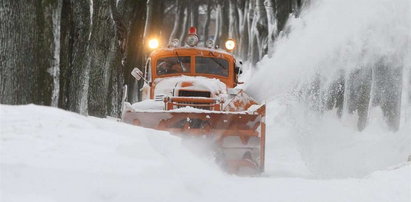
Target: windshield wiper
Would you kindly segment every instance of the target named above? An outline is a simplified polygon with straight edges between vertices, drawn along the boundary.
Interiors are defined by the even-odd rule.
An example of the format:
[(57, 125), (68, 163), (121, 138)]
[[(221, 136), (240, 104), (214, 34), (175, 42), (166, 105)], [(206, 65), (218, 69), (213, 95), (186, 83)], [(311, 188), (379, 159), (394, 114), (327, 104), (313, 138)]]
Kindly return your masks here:
[(180, 65), (181, 68), (183, 72), (186, 72), (186, 69), (182, 63), (180, 56), (179, 56), (177, 51), (175, 51), (176, 57), (177, 55), (177, 60)]

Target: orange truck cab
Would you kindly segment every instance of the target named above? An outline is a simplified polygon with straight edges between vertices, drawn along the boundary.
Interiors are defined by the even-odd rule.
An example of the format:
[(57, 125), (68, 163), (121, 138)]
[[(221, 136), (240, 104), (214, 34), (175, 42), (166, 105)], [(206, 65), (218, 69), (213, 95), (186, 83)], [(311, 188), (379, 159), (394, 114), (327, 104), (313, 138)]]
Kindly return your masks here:
[(154, 99), (156, 86), (159, 82), (165, 78), (186, 76), (184, 77), (201, 77), (213, 79), (217, 79), (221, 82), (224, 83), (227, 88), (233, 88), (237, 86), (238, 80), (239, 67), (236, 65), (236, 61), (232, 54), (220, 50), (188, 47), (188, 48), (181, 47), (179, 48), (166, 48), (153, 51), (147, 61), (145, 68), (145, 76), (148, 83), (143, 88), (143, 99)]

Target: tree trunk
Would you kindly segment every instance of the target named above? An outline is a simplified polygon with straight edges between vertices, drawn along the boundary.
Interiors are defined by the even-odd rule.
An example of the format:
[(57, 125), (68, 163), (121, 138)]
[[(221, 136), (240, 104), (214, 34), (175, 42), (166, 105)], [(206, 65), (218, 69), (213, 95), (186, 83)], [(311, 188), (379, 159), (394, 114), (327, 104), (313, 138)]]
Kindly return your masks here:
[(80, 1), (70, 0), (63, 0), (62, 18), (62, 22), (65, 26), (61, 31), (61, 67), (60, 81), (62, 85), (60, 85), (60, 96), (62, 99), (59, 106), (66, 109), (84, 114), (87, 114), (88, 88), (90, 67), (89, 44), (91, 33), (91, 23), (90, 2), (85, 0)]
[(111, 71), (121, 67), (112, 66), (113, 60), (116, 60), (116, 49), (115, 26), (113, 20), (111, 20), (111, 12), (109, 2), (111, 0), (102, 0), (100, 1), (94, 1), (93, 5), (92, 28), (90, 38), (90, 47), (89, 49), (90, 65), (88, 99), (88, 114), (90, 115), (102, 117), (106, 116), (109, 112), (107, 108), (111, 103), (108, 98), (109, 84), (111, 76)]
[(275, 5), (275, 0), (265, 0), (265, 3), (264, 1), (267, 16), (268, 34), (267, 39), (268, 37), (268, 54), (271, 55), (273, 51), (275, 37), (277, 33), (276, 21), (275, 16), (275, 9), (274, 11)]
[(276, 0), (276, 13), (277, 25), (277, 29), (278, 31), (282, 31), (285, 25), (289, 15), (291, 13), (292, 9), (291, 5), (290, 0)]
[[(145, 9), (140, 1), (130, 0), (104, 0), (100, 1), (80, 0), (46, 0), (32, 1), (24, 3), (8, 0), (0, 1), (1, 30), (0, 35), (0, 102), (7, 104), (24, 104), (31, 103), (55, 106), (77, 112), (99, 116), (111, 115), (119, 116), (121, 96), (125, 76), (123, 72), (131, 72), (132, 67), (144, 63), (139, 56), (144, 55), (140, 46), (135, 46), (142, 41)], [(122, 7), (122, 12), (126, 20), (125, 24), (119, 13), (111, 5)], [(126, 83), (133, 83), (134, 79), (126, 76)], [(124, 61), (126, 70), (122, 68), (122, 57)], [(128, 35), (127, 29), (131, 29), (133, 31)], [(137, 93), (138, 89), (128, 88)], [(128, 57), (123, 57), (125, 52)]]
[[(165, 2), (162, 0), (155, 0), (154, 3), (153, 7), (153, 11), (151, 25), (151, 33), (152, 33), (161, 40), (164, 39), (164, 41), (165, 41), (166, 37), (164, 31), (163, 33), (164, 28), (163, 26), (163, 22), (165, 15), (164, 16), (165, 8)], [(167, 45), (166, 42), (164, 42), (164, 46), (165, 45)]]
[(221, 11), (222, 13), (221, 4), (219, 3), (217, 3), (216, 12), (215, 28), (214, 39), (214, 47), (218, 45), (219, 43), (219, 38), (221, 30)]
[(144, 63), (144, 50), (143, 46), (139, 45), (143, 42), (143, 38), (145, 22), (145, 13), (146, 6), (144, 1), (125, 0), (119, 2), (119, 10), (123, 13), (123, 17), (127, 30), (129, 30), (127, 34), (127, 44), (125, 52), (125, 59), (123, 73), (124, 82), (128, 87), (128, 101), (132, 103), (138, 101), (139, 96), (138, 95), (140, 84), (131, 76), (131, 72), (134, 67), (142, 67)]
[(56, 34), (55, 30), (60, 25), (52, 23), (56, 21), (52, 17), (59, 9), (62, 2), (58, 0), (52, 1), (37, 1), (22, 3), (17, 1), (5, 0), (0, 3), (0, 31), (0, 68), (0, 102), (6, 104), (23, 104), (32, 103), (44, 105), (51, 105), (54, 90), (57, 61), (53, 60), (56, 50), (57, 52), (55, 41)]
[(176, 4), (177, 4), (176, 8), (175, 17), (173, 28), (169, 38), (169, 43), (174, 39), (178, 38), (176, 37), (181, 35), (180, 34), (181, 22), (184, 16), (184, 9), (182, 1), (184, 0), (176, 0)]
[(147, 0), (146, 5), (146, 16), (144, 30), (143, 38), (144, 38), (143, 45), (145, 48), (145, 46), (148, 42), (151, 30), (152, 15), (153, 5), (153, 0)]
[(256, 64), (262, 57), (264, 55), (267, 53), (267, 36), (268, 34), (267, 29), (268, 31), (267, 24), (267, 17), (265, 9), (263, 2), (263, 0), (256, 0), (256, 1), (253, 20), (251, 27), (250, 48), (251, 53), (249, 54), (250, 56), (250, 60), (252, 64)]
[(239, 41), (238, 22), (237, 3), (237, 1), (235, 0), (230, 0), (229, 3), (229, 30), (228, 37), (237, 41)]
[(220, 14), (221, 15), (221, 19), (219, 36), (220, 44), (219, 42), (220, 47), (224, 47), (224, 44), (227, 39), (228, 39), (229, 27), (229, 22), (230, 24), (229, 17), (229, 1), (223, 1)]
[(179, 39), (182, 45), (184, 45), (184, 41), (186, 37), (187, 33), (187, 31), (186, 31), (188, 27), (189, 14), (189, 10), (186, 4), (186, 1), (184, 5), (184, 10), (181, 11), (184, 13), (184, 17), (182, 22), (180, 26), (181, 26), (181, 31)]
[(208, 0), (207, 3), (207, 11), (205, 20), (203, 30), (204, 30), (203, 32), (204, 46), (206, 46), (206, 42), (207, 42), (209, 35), (209, 31), (210, 17), (212, 8), (211, 7), (211, 0)]
[(61, 47), (60, 43), (61, 35), (61, 14), (62, 10), (63, 0), (57, 0), (56, 4), (56, 9), (52, 10), (53, 32), (53, 48), (52, 46), (53, 52), (53, 61), (51, 70), (51, 74), (53, 78), (53, 87), (51, 101), (51, 106), (58, 107), (59, 100), (60, 80), (60, 51)]
[(242, 20), (240, 20), (240, 27), (239, 29), (240, 39), (238, 47), (239, 51), (238, 55), (244, 60), (247, 60), (248, 49), (249, 45), (249, 8), (250, 4), (249, 1), (251, 0), (244, 0), (243, 3), (240, 4), (244, 10), (240, 16)]
[(191, 1), (189, 7), (190, 13), (189, 11), (190, 15), (190, 22), (189, 26), (191, 27), (195, 26), (193, 27), (198, 27), (198, 19), (199, 15), (198, 8), (199, 4), (198, 1)]

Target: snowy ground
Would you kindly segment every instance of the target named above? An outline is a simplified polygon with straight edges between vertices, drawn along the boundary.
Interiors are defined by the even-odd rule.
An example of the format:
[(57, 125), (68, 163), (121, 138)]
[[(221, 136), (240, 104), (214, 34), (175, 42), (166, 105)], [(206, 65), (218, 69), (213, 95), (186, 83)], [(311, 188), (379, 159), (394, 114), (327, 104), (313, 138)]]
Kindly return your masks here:
[[(186, 141), (163, 132), (141, 128), (110, 120), (83, 116), (54, 108), (31, 105), (23, 106), (12, 106), (0, 105), (0, 202), (100, 202), (170, 201), (184, 202), (201, 201), (208, 202), (231, 201), (239, 202), (246, 201), (305, 201), (411, 202), (411, 196), (411, 121), (411, 105), (405, 99), (411, 92), (406, 76), (410, 69), (410, 15), (411, 4), (409, 0), (314, 0), (310, 9), (288, 23), (287, 34), (277, 40), (272, 57), (266, 57), (258, 64), (259, 70), (246, 72), (242, 79), (248, 83), (247, 91), (260, 100), (270, 100), (267, 104), (266, 172), (257, 177), (240, 177), (223, 173), (215, 164), (209, 154), (198, 143)], [(389, 59), (393, 67), (404, 67), (403, 104), (401, 111), (401, 128), (396, 132), (391, 132), (386, 125), (380, 108), (374, 108), (369, 111), (368, 126), (360, 133), (356, 128), (355, 117), (349, 116), (338, 119), (335, 111), (318, 114), (287, 97), (289, 92), (319, 74), (330, 79), (335, 73), (342, 69), (349, 71), (360, 66), (376, 64), (381, 58)]]
[[(110, 120), (83, 116), (54, 108), (31, 105), (23, 106), (12, 106), (0, 105), (0, 202), (52, 202), (149, 201), (208, 202), (231, 201), (239, 202), (246, 201), (306, 201), (411, 202), (411, 196), (411, 120), (411, 103), (405, 100), (411, 94), (407, 74), (410, 70), (409, 50), (410, 26), (409, 20), (411, 5), (408, 0), (389, 1), (385, 0), (315, 0), (308, 12), (301, 12), (301, 18), (291, 19), (288, 35), (277, 40), (273, 57), (265, 57), (258, 65), (257, 71), (249, 68), (241, 79), (247, 82), (246, 91), (260, 101), (267, 101), (267, 119), (266, 172), (257, 177), (240, 177), (224, 173), (216, 165), (203, 145), (158, 131), (141, 128)], [(343, 69), (349, 72), (352, 68), (378, 62), (383, 56), (393, 62), (393, 67), (405, 67), (402, 91), (401, 124), (399, 131), (391, 132), (385, 122), (380, 107), (370, 108), (367, 128), (360, 132), (356, 128), (356, 115), (345, 115), (340, 120), (334, 111), (321, 113), (311, 110), (289, 94), (299, 85), (304, 85), (317, 74), (329, 79), (336, 71)]]
[[(410, 149), (410, 128), (405, 127), (397, 133), (390, 133), (378, 128), (378, 122), (367, 131), (360, 133), (328, 118), (298, 125), (292, 122), (290, 109), (278, 103), (273, 102), (268, 106), (271, 114), (267, 119), (268, 127), (267, 160), (266, 173), (258, 177), (238, 177), (221, 172), (206, 153), (194, 151), (179, 138), (166, 133), (132, 126), (106, 119), (87, 117), (53, 108), (32, 105), (22, 106), (11, 106), (1, 105), (0, 166), (0, 202), (24, 201), (78, 201), (217, 201), (405, 201), (411, 201), (411, 164), (406, 162)], [(303, 127), (306, 132), (313, 126), (317, 132), (308, 136), (300, 135)], [(322, 127), (327, 120), (328, 127)], [(341, 133), (330, 133), (330, 131), (340, 131)]]

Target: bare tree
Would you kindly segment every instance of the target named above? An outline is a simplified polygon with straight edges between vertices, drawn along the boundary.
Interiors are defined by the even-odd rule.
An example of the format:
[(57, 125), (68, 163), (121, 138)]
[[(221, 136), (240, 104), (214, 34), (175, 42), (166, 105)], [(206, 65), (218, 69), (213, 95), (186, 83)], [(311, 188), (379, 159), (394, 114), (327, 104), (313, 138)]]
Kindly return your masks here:
[(117, 71), (121, 71), (121, 64), (117, 60), (117, 58), (121, 59), (120, 51), (121, 53), (121, 45), (116, 40), (116, 24), (114, 20), (103, 20), (106, 19), (111, 19), (112, 13), (112, 8), (110, 4), (110, 0), (102, 0), (100, 1), (94, 1), (93, 6), (92, 27), (90, 35), (90, 45), (89, 49), (90, 63), (88, 98), (88, 114), (96, 116), (104, 116), (112, 113), (108, 109), (111, 104), (112, 100), (110, 83)]
[(66, 25), (61, 31), (62, 35), (61, 40), (61, 65), (60, 84), (60, 94), (61, 102), (58, 103), (60, 107), (85, 114), (87, 113), (87, 105), (88, 83), (89, 79), (88, 75), (90, 71), (89, 42), (91, 31), (91, 23), (90, 1), (85, 1), (63, 0), (62, 19), (62, 24)]
[(212, 2), (213, 1), (209, 0), (207, 2), (207, 11), (205, 20), (203, 28), (203, 34), (204, 42), (204, 46), (207, 45), (205, 44), (209, 37), (209, 30), (210, 20), (212, 8)]
[(144, 38), (143, 45), (143, 47), (146, 43), (150, 35), (151, 29), (152, 20), (153, 10), (153, 0), (147, 0), (146, 7), (146, 16), (144, 30), (143, 38)]
[(184, 5), (183, 1), (185, 0), (176, 0), (176, 7), (174, 23), (172, 31), (169, 38), (169, 43), (178, 36), (180, 35), (181, 29), (181, 24), (183, 20), (184, 16)]
[(190, 27), (195, 26), (193, 27), (198, 27), (198, 23), (199, 11), (198, 12), (199, 2), (196, 0), (192, 0), (189, 4), (190, 21), (189, 25)]
[(237, 41), (239, 41), (239, 19), (237, 7), (237, 0), (230, 0), (229, 3), (229, 30), (228, 37)]
[(215, 30), (214, 37), (213, 42), (214, 40), (214, 46), (218, 45), (219, 43), (219, 38), (221, 30), (222, 18), (221, 13), (222, 11), (221, 4), (217, 3), (216, 5), (216, 9)]
[[(39, 0), (23, 4), (10, 0), (2, 0), (0, 4), (0, 66), (0, 103), (21, 104), (31, 103), (55, 106), (84, 114), (100, 116), (111, 115), (115, 116), (119, 114), (121, 96), (123, 83), (129, 86), (128, 97), (131, 102), (138, 100), (138, 89), (142, 85), (129, 75), (133, 67), (143, 67), (147, 52), (142, 44), (151, 36), (171, 40), (178, 37), (182, 42), (186, 37), (188, 26), (202, 26), (204, 40), (209, 38), (209, 25), (215, 20), (215, 44), (221, 47), (227, 38), (234, 38), (238, 44), (238, 51), (234, 52), (245, 60), (249, 60), (254, 63), (267, 53), (267, 42), (271, 47), (278, 30), (282, 30), (290, 12), (298, 14), (297, 10), (301, 7), (302, 0), (209, 0), (205, 1), (193, 0), (147, 0), (143, 1), (129, 0), (103, 0), (99, 1), (79, 0)], [(204, 25), (199, 20), (199, 6), (207, 8)], [(213, 8), (217, 19), (212, 19)]]
[(267, 37), (268, 33), (267, 18), (266, 11), (264, 5), (263, 0), (256, 0), (255, 3), (255, 7), (253, 19), (250, 29), (250, 49), (249, 55), (251, 63), (254, 64), (264, 56), (267, 52)]
[(240, 40), (238, 46), (239, 47), (238, 54), (242, 59), (246, 60), (248, 55), (249, 39), (249, 12), (250, 0), (239, 0), (239, 7), (238, 5), (240, 22), (239, 29)]
[(273, 49), (274, 45), (275, 35), (276, 37), (277, 31), (275, 13), (275, 0), (265, 0), (264, 3), (266, 11), (267, 16), (268, 34), (267, 36), (268, 40), (268, 54), (272, 54)]
[(180, 30), (181, 30), (180, 33), (179, 39), (182, 44), (184, 44), (184, 40), (187, 34), (188, 33), (184, 30), (187, 30), (189, 23), (188, 25), (189, 17), (189, 10), (187, 6), (187, 2), (184, 2), (184, 11), (181, 11), (184, 13), (184, 17), (183, 17)]
[(277, 20), (277, 30), (282, 31), (288, 19), (289, 15), (292, 11), (292, 1), (288, 0), (276, 0), (276, 16), (275, 16)]
[(54, 58), (59, 50), (55, 43), (59, 36), (55, 30), (59, 28), (59, 23), (53, 24), (57, 19), (53, 16), (61, 7), (61, 1), (35, 1), (23, 3), (9, 0), (0, 1), (0, 87), (0, 102), (7, 104), (21, 104), (34, 103), (44, 105), (51, 105), (53, 93), (55, 96), (56, 82), (56, 77), (59, 71), (54, 68), (58, 65), (58, 55), (56, 61)]
[(151, 25), (151, 33), (163, 41), (164, 40), (165, 42), (168, 38), (168, 36), (165, 36), (164, 28), (163, 23), (165, 17), (165, 13), (166, 1), (162, 0), (154, 0), (153, 12), (152, 16)]
[(126, 38), (127, 43), (125, 51), (124, 72), (123, 78), (126, 85), (128, 85), (128, 93), (127, 97), (130, 102), (136, 102), (139, 98), (138, 94), (141, 83), (136, 82), (136, 80), (132, 77), (130, 73), (134, 67), (143, 67), (144, 61), (145, 49), (141, 44), (143, 43), (144, 27), (146, 22), (145, 19), (146, 4), (145, 1), (125, 0), (121, 0), (118, 4), (118, 10), (122, 13), (122, 17), (127, 30), (128, 30)]

